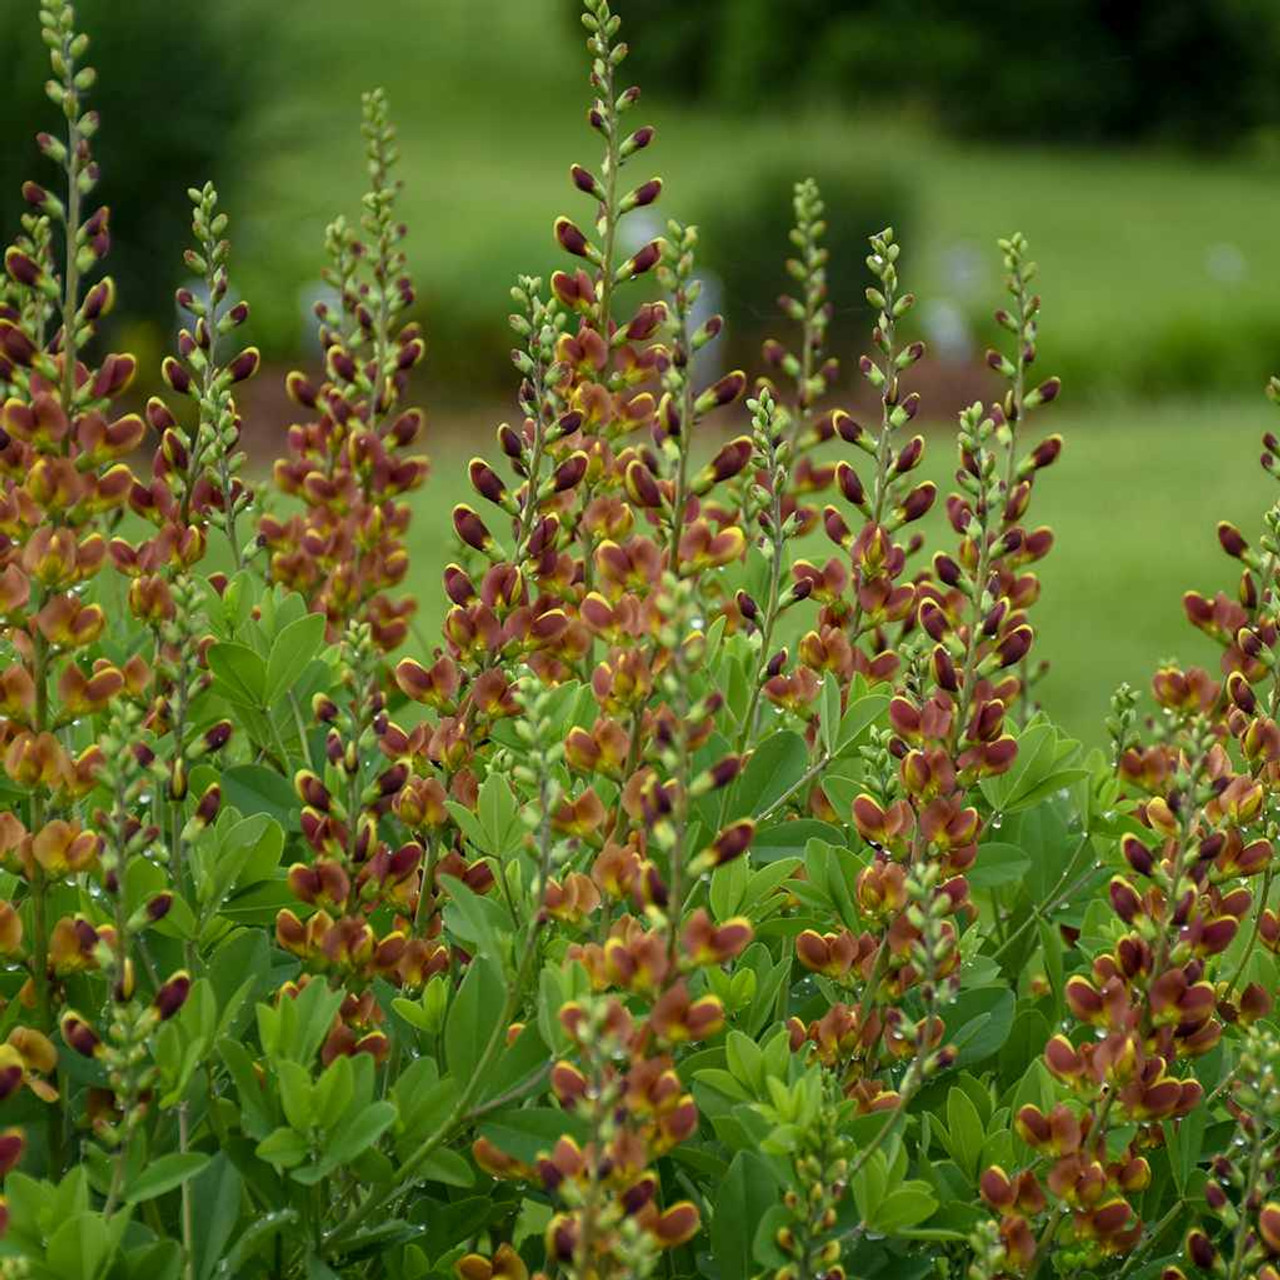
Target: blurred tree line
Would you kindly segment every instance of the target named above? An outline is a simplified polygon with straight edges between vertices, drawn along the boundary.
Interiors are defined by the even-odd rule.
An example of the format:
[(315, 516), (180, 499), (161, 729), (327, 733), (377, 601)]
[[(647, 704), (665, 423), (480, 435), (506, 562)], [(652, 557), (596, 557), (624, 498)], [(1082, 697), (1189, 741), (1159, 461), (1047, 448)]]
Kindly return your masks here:
[(738, 111), (762, 111), (806, 97), (867, 108), (913, 105), (929, 112), (942, 127), (969, 135), (1061, 141), (1156, 141), (1219, 147), (1280, 118), (1280, 0), (696, 0), (616, 0), (615, 9), (625, 18), (643, 19), (645, 35), (628, 64), (629, 75), (648, 88)]
[[(172, 289), (183, 275), (181, 252), (190, 241), (191, 205), (186, 189), (212, 179), (222, 187), (235, 182), (238, 133), (261, 95), (263, 42), (253, 36), (261, 25), (238, 0), (211, 5), (164, 0), (77, 0), (78, 27), (92, 34), (86, 62), (100, 72), (87, 100), (109, 124), (93, 141), (102, 172), (100, 199), (110, 207), (114, 234), (108, 269), (119, 289), (124, 311), (160, 317), (172, 306)], [(43, 88), (50, 75), (48, 51), (41, 41), (37, 0), (0, 0), (0, 163), (0, 243), (10, 242), (24, 207), (18, 192), (23, 181), (52, 182), (56, 170), (39, 152), (33, 139), (38, 132), (65, 133), (60, 108), (50, 101)]]

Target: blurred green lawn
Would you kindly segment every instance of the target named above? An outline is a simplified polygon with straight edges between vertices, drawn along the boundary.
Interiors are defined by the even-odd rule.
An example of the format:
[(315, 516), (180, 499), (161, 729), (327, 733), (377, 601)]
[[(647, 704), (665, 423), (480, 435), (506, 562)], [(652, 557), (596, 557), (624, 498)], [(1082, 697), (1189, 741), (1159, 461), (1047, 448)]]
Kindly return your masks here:
[[(1042, 365), (1067, 375), (1067, 395), (1039, 420), (1066, 437), (1064, 457), (1038, 487), (1035, 515), (1057, 529), (1059, 544), (1042, 569), (1038, 653), (1053, 661), (1042, 699), (1075, 733), (1097, 742), (1111, 691), (1123, 679), (1145, 687), (1155, 662), (1172, 654), (1216, 665), (1216, 653), (1182, 618), (1182, 590), (1233, 590), (1237, 573), (1218, 548), (1213, 525), (1225, 517), (1255, 535), (1274, 483), (1257, 468), (1258, 439), (1273, 413), (1257, 391), (1280, 360), (1280, 313), (1272, 285), (1280, 276), (1280, 183), (1263, 157), (1225, 159), (1103, 150), (1049, 151), (950, 141), (911, 124), (822, 114), (748, 121), (645, 100), (643, 116), (660, 127), (651, 164), (669, 180), (662, 207), (672, 215), (722, 189), (727, 200), (765, 163), (846, 164), (872, 187), (881, 173), (906, 174), (917, 193), (913, 235), (904, 252), (905, 276), (926, 303), (940, 293), (984, 311), (1000, 300), (995, 238), (1016, 228), (1027, 233), (1043, 269)], [(259, 314), (280, 325), (297, 324), (297, 289), (319, 271), (324, 225), (340, 210), (354, 211), (363, 174), (358, 127), (360, 90), (384, 83), (400, 127), (411, 267), (420, 285), (429, 333), (428, 388), (477, 386), (482, 407), (509, 375), (498, 346), (470, 353), (448, 339), (507, 311), (506, 289), (518, 272), (546, 272), (558, 263), (550, 232), (553, 216), (582, 208), (566, 177), (571, 161), (595, 162), (597, 145), (583, 118), (588, 97), (582, 47), (557, 0), (483, 4), (470, 0), (382, 0), (358, 23), (342, 0), (310, 0), (304, 20), (290, 22), (279, 53), (288, 74), (245, 149), (245, 207), (236, 213), (238, 279)], [(465, 495), (465, 459), (492, 431), (473, 406), (431, 415), (435, 475), (420, 496), (411, 538), (421, 637), (433, 637), (441, 609), (440, 569), (452, 555), (451, 504)], [(1234, 398), (1148, 404), (1142, 397), (1147, 370), (1158, 361), (1187, 389), (1235, 386)], [(953, 445), (939, 426), (926, 468), (946, 487), (954, 463)], [(831, 208), (832, 235), (861, 237), (874, 228), (845, 225)], [(703, 239), (716, 235), (714, 220), (703, 219)], [(635, 21), (627, 35), (644, 40), (643, 22)]]
[[(1046, 362), (1070, 380), (1074, 394), (1143, 393), (1155, 370), (1186, 388), (1261, 385), (1280, 352), (1280, 316), (1272, 286), (1280, 274), (1280, 186), (1274, 160), (1118, 150), (1055, 150), (958, 142), (905, 121), (824, 114), (743, 119), (646, 100), (638, 110), (660, 130), (648, 163), (668, 180), (661, 211), (678, 216), (734, 199), (755, 174), (846, 167), (872, 190), (886, 173), (915, 192), (910, 242), (904, 247), (905, 277), (926, 303), (943, 296), (969, 314), (985, 315), (1001, 300), (995, 237), (1022, 229), (1044, 269)], [(519, 272), (543, 273), (563, 263), (550, 238), (555, 215), (585, 212), (566, 175), (571, 162), (597, 163), (598, 139), (586, 126), (586, 55), (561, 0), (479, 5), (475, 0), (382, 0), (358, 23), (341, 0), (310, 0), (304, 20), (283, 24), (278, 61), (287, 69), (245, 149), (242, 207), (235, 210), (237, 279), (273, 328), (298, 332), (298, 288), (319, 272), (325, 224), (339, 211), (354, 211), (363, 176), (358, 127), (360, 90), (384, 83), (400, 129), (411, 264), (441, 357), (434, 374), (456, 387), (500, 378), (507, 288)], [(499, 332), (476, 366), (454, 339), (482, 322)], [(861, 238), (877, 228), (846, 224), (831, 206), (832, 236)], [(717, 236), (714, 213), (699, 213), (704, 242)], [(645, 40), (643, 16), (627, 23), (628, 39)], [(778, 244), (776, 285), (784, 285)]]
[[(1066, 443), (1059, 463), (1038, 479), (1031, 522), (1049, 524), (1058, 536), (1054, 550), (1039, 567), (1044, 592), (1031, 617), (1038, 634), (1036, 654), (1051, 661), (1051, 672), (1037, 690), (1046, 708), (1085, 741), (1101, 741), (1111, 692), (1122, 680), (1146, 690), (1157, 662), (1172, 655), (1217, 670), (1218, 650), (1185, 621), (1180, 598), (1186, 589), (1235, 592), (1239, 566), (1219, 548), (1214, 528), (1220, 519), (1232, 520), (1255, 542), (1265, 509), (1277, 498), (1276, 482), (1257, 466), (1260, 433), (1271, 427), (1275, 411), (1260, 395), (1256, 400), (1080, 411), (1058, 404), (1036, 416), (1041, 429), (1061, 431)], [(490, 423), (467, 413), (460, 432), (439, 416), (428, 444), (433, 456), (433, 474), (416, 497), (410, 545), (413, 568), (409, 588), (421, 602), (416, 628), (421, 643), (434, 642), (445, 602), (439, 572), (457, 553), (449, 515), (454, 501), (476, 501), (465, 479), (466, 461), (476, 450), (496, 458)], [(954, 442), (943, 423), (930, 429), (923, 471), (949, 493), (956, 463)], [(955, 545), (940, 502), (923, 524), (931, 549)], [(821, 535), (803, 549), (809, 559), (839, 554)]]

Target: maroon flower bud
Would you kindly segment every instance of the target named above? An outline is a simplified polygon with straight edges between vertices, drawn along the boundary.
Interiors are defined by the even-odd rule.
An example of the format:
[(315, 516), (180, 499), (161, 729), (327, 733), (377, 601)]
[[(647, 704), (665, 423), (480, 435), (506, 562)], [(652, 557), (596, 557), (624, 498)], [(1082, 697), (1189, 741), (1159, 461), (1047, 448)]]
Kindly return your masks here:
[(149, 920), (154, 923), (164, 918), (171, 909), (173, 901), (173, 894), (165, 891), (154, 895), (149, 899), (146, 905), (146, 913)]
[(743, 757), (736, 755), (727, 755), (710, 768), (713, 789), (723, 788), (739, 776), (743, 767)]
[(518, 432), (508, 424), (503, 423), (498, 430), (498, 440), (504, 454), (509, 458), (516, 460), (521, 459), (523, 454), (523, 443)]
[(1125, 836), (1122, 842), (1122, 850), (1126, 859), (1131, 867), (1139, 874), (1145, 876), (1150, 876), (1155, 862), (1154, 856), (1149, 848), (1135, 836), (1131, 834)]
[(220, 785), (214, 782), (206, 789), (197, 803), (195, 813), (196, 820), (203, 825), (207, 826), (215, 820), (220, 808), (222, 794)]
[(573, 184), (583, 193), (594, 196), (598, 199), (604, 199), (604, 193), (596, 179), (587, 169), (579, 164), (573, 164), (570, 171)]
[(856, 443), (864, 433), (862, 427), (842, 410), (836, 410), (832, 415), (832, 424), (837, 434), (847, 443)]
[(624, 157), (645, 148), (652, 142), (655, 132), (653, 126), (642, 126), (622, 142), (621, 152)]
[(732, 478), (741, 473), (751, 460), (753, 449), (751, 438), (744, 436), (740, 436), (723, 446), (715, 456), (710, 465), (710, 470), (716, 483)]
[(1242, 558), (1248, 547), (1247, 542), (1236, 527), (1228, 521), (1221, 521), (1217, 527), (1217, 536), (1224, 551), (1230, 556), (1237, 558)]
[(624, 207), (634, 208), (648, 206), (656, 201), (662, 190), (662, 180), (655, 177), (643, 183), (632, 191), (624, 200)]
[(662, 505), (662, 495), (656, 480), (652, 473), (645, 464), (637, 459), (633, 459), (627, 466), (624, 478), (628, 494), (637, 505), (646, 508), (656, 508)]
[(159, 987), (153, 1001), (153, 1005), (162, 1021), (166, 1021), (179, 1011), (188, 997), (191, 986), (191, 977), (184, 971), (179, 971)]
[(904, 521), (911, 522), (917, 520), (924, 516), (933, 505), (937, 492), (936, 485), (932, 482), (925, 482), (910, 492), (904, 500), (901, 509)]
[(575, 488), (585, 476), (588, 466), (588, 455), (579, 449), (572, 454), (557, 466), (552, 476), (553, 486), (556, 492), (563, 492)]
[(476, 512), (465, 504), (460, 504), (454, 508), (452, 517), (455, 530), (461, 541), (479, 551), (486, 551), (492, 540), (490, 533)]
[(450, 564), (445, 569), (443, 579), (446, 593), (451, 601), (457, 605), (465, 605), (475, 598), (476, 590), (473, 582), (464, 570), (456, 564)]
[(924, 441), (922, 436), (917, 435), (910, 440), (898, 453), (894, 461), (893, 471), (899, 475), (905, 474), (917, 466), (923, 454)]
[(654, 240), (642, 247), (623, 267), (619, 273), (624, 277), (634, 278), (644, 274), (653, 268), (658, 262), (661, 256), (661, 241)]
[(859, 477), (852, 467), (846, 462), (842, 460), (837, 464), (836, 479), (839, 487), (846, 500), (856, 506), (861, 507), (865, 500), (865, 490)]
[(1020, 661), (1030, 649), (1034, 634), (1030, 626), (1022, 625), (1010, 632), (1001, 639), (996, 647), (1000, 667), (1008, 667)]
[(720, 865), (742, 855), (748, 848), (754, 835), (755, 823), (749, 819), (743, 819), (732, 824), (721, 831), (714, 840), (710, 851), (715, 865)]
[(962, 579), (962, 570), (956, 561), (944, 553), (938, 553), (933, 559), (934, 570), (941, 582), (948, 586), (956, 587)]
[(833, 542), (842, 547), (848, 547), (853, 537), (851, 530), (839, 512), (833, 507), (826, 507), (823, 513), (824, 528), (828, 536)]
[(22, 329), (6, 320), (0, 320), (0, 351), (17, 366), (25, 368), (30, 366), (37, 350), (30, 338)]
[(472, 486), (483, 497), (496, 504), (501, 504), (506, 496), (506, 490), (500, 477), (483, 459), (477, 457), (472, 459), (469, 465), (469, 476)]
[(766, 666), (766, 677), (772, 678), (780, 674), (787, 664), (788, 656), (788, 650), (785, 647), (773, 655)]
[(920, 624), (931, 639), (940, 642), (944, 639), (950, 629), (949, 621), (944, 610), (933, 601), (926, 599), (921, 605), (918, 616)]
[(295, 403), (308, 408), (316, 408), (319, 392), (315, 385), (303, 374), (295, 371), (288, 374), (286, 381), (286, 389), (289, 396)]
[(68, 1009), (61, 1015), (60, 1028), (64, 1042), (75, 1051), (86, 1057), (96, 1057), (101, 1047), (100, 1038), (88, 1022), (73, 1010)]
[(934, 676), (936, 682), (940, 688), (949, 693), (956, 693), (959, 689), (959, 678), (954, 662), (949, 653), (942, 645), (937, 645), (933, 651), (932, 659)]
[(1123, 877), (1117, 876), (1110, 881), (1109, 894), (1113, 910), (1127, 924), (1132, 922), (1142, 910), (1142, 901), (1136, 890)]
[(565, 217), (559, 217), (554, 224), (555, 237), (565, 251), (575, 256), (588, 257), (590, 246), (586, 236), (571, 220)]
[(175, 357), (166, 357), (162, 362), (161, 373), (164, 380), (171, 389), (180, 394), (187, 395), (192, 393), (192, 379), (185, 367)]
[(229, 720), (224, 720), (210, 727), (204, 734), (204, 743), (207, 751), (216, 751), (224, 747), (231, 737), (233, 726)]
[(744, 590), (739, 590), (735, 597), (735, 602), (741, 615), (748, 621), (756, 621), (759, 617), (759, 607), (755, 600)]
[(108, 276), (93, 286), (86, 295), (81, 310), (86, 320), (95, 321), (111, 311), (115, 300), (115, 288), (112, 279)]
[(227, 367), (233, 383), (239, 383), (252, 377), (258, 370), (261, 359), (259, 350), (255, 347), (250, 347), (237, 354)]
[(1207, 1271), (1212, 1270), (1217, 1259), (1217, 1252), (1206, 1233), (1199, 1229), (1194, 1229), (1186, 1236), (1186, 1251), (1192, 1263), (1199, 1269)]
[(400, 762), (387, 769), (375, 780), (379, 793), (383, 797), (393, 795), (403, 787), (409, 775), (409, 765), (404, 762)]
[(747, 383), (746, 375), (741, 371), (735, 371), (723, 376), (699, 395), (696, 402), (696, 411), (700, 414), (706, 413), (715, 408), (727, 405), (736, 400), (745, 390)]
[(9, 275), (17, 284), (27, 287), (34, 287), (41, 278), (41, 269), (36, 260), (12, 245), (5, 253), (5, 267)]
[(1051, 466), (1060, 455), (1062, 447), (1062, 437), (1058, 435), (1053, 435), (1041, 442), (1033, 451), (1031, 455), (1032, 464), (1036, 470)]
[(1024, 397), (1024, 403), (1029, 409), (1041, 404), (1047, 404), (1056, 399), (1061, 389), (1061, 380), (1057, 377), (1052, 377)]

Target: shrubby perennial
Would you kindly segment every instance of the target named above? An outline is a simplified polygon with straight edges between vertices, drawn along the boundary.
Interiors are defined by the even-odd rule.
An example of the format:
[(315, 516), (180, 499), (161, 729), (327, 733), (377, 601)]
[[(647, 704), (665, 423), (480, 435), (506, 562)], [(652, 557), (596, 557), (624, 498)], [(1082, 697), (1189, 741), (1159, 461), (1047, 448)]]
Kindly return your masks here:
[(841, 368), (827, 348), (826, 211), (813, 181), (795, 186), (790, 335), (765, 344), (764, 375), (701, 380), (695, 356), (722, 328), (698, 308), (697, 232), (678, 223), (625, 257), (623, 224), (662, 195), (608, 0), (584, 0), (597, 160), (570, 169), (581, 212), (553, 225), (566, 267), (512, 290), (519, 414), (470, 465), (438, 644), (411, 630), (407, 498), (428, 476), (409, 379), (426, 354), (396, 214), (396, 138), (380, 91), (363, 103), (369, 189), (359, 221), (329, 227), (322, 371), (287, 378), (300, 413), (269, 486), (249, 487), (235, 390), (261, 363), (236, 337), (250, 306), (230, 300), (228, 220), (211, 185), (195, 191), (178, 349), (159, 370), (169, 394), (127, 411), (134, 358), (99, 352), (94, 333), (113, 305), (108, 210), (95, 206), (93, 74), (69, 2), (40, 11), (64, 131), (37, 139), (59, 180), (23, 188), (27, 209), (0, 283), (0, 986), (0, 1276), (443, 1278), (958, 1276), (1280, 1277), (1280, 1044), (1273, 1019), (1280, 923), (1272, 893), (1280, 754), (1280, 505), (1255, 546), (1225, 523), (1219, 540), (1241, 567), (1236, 593), (1185, 597), (1188, 619), (1222, 646), (1221, 671), (1160, 669), (1149, 714), (1128, 688), (1115, 695), (1110, 753), (1085, 751), (1036, 708), (1033, 614), (1052, 534), (1029, 516), (1036, 487), (1063, 445), (1037, 428), (1060, 383), (1036, 374), (1040, 301), (1024, 237), (999, 241), (1008, 289), (995, 399), (960, 413), (957, 468), (937, 548), (919, 531), (939, 494), (922, 479), (913, 305), (893, 230), (870, 236), (872, 347), (857, 365), (879, 408), (863, 423), (838, 407)]

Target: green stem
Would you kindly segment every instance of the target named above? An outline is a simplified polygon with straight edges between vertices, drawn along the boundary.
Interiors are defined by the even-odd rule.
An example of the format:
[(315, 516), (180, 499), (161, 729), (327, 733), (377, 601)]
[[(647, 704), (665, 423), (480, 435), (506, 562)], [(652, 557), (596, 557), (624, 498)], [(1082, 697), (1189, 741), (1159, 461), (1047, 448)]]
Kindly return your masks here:
[(756, 818), (757, 825), (761, 824), (779, 810), (795, 795), (800, 792), (810, 783), (822, 773), (831, 761), (831, 754), (824, 749), (812, 765), (811, 764), (804, 774)]

